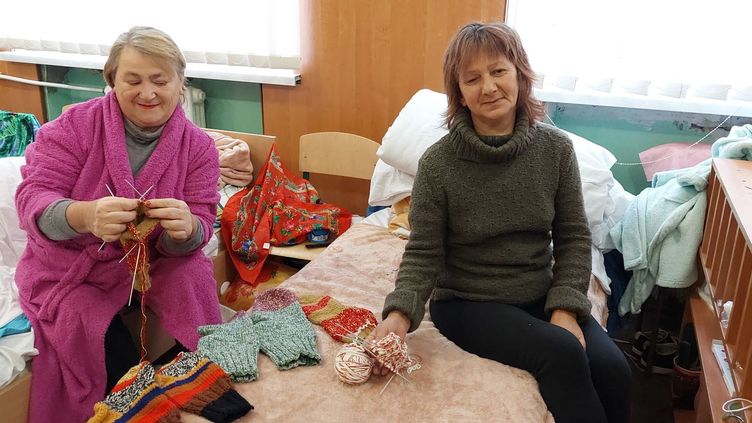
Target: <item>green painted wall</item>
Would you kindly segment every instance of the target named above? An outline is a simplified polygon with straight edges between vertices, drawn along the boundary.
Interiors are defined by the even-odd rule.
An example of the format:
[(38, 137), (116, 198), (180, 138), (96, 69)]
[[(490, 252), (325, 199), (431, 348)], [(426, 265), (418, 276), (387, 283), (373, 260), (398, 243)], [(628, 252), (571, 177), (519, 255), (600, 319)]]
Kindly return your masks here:
[[(188, 83), (203, 90), (206, 95), (206, 115), (207, 127), (212, 128), (262, 134), (263, 130), (263, 121), (260, 84), (200, 79), (191, 78)], [(103, 89), (105, 85), (101, 71), (86, 69), (51, 66), (42, 66), (42, 79), (49, 82), (55, 82)], [(96, 97), (101, 94), (89, 92), (55, 88), (45, 88), (47, 118), (51, 121), (59, 116), (64, 105), (80, 102)]]
[[(547, 107), (549, 115), (557, 126), (605, 147), (614, 154), (619, 162), (628, 163), (639, 163), (639, 153), (656, 145), (672, 142), (686, 142), (693, 143), (699, 140), (723, 121), (727, 116), (720, 116), (673, 112), (566, 104), (552, 104)], [(649, 186), (641, 165), (632, 166), (616, 164), (611, 169), (616, 179), (623, 185), (626, 190), (634, 194)], [(732, 118), (702, 142), (710, 144), (722, 136), (726, 136), (731, 126), (751, 123), (752, 119), (744, 118)]]
[[(76, 68), (70, 68), (55, 66), (41, 66), (41, 76), (42, 80), (49, 82), (61, 83), (80, 86), (103, 89), (106, 85), (102, 77), (102, 72), (97, 70)], [(56, 119), (61, 113), (63, 106), (74, 103), (82, 102), (103, 95), (101, 93), (82, 91), (77, 91), (59, 88), (45, 88), (46, 112), (48, 121)]]

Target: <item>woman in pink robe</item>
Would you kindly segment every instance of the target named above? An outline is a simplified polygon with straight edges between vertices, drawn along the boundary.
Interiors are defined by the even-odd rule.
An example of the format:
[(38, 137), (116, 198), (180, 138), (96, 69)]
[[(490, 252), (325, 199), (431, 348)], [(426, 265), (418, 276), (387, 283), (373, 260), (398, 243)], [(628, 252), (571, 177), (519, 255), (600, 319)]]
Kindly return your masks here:
[[(118, 262), (125, 254), (118, 240), (128, 222), (135, 220), (139, 194), (147, 192), (147, 215), (161, 222), (148, 238), (151, 284), (145, 302), (159, 319), (164, 329), (186, 348), (196, 350), (198, 326), (221, 322), (211, 262), (200, 251), (210, 238), (219, 196), (215, 187), (219, 172), (217, 152), (210, 138), (187, 119), (178, 103), (183, 90), (185, 61), (171, 38), (156, 29), (139, 27), (121, 35), (114, 45), (103, 74), (112, 90), (106, 95), (76, 106), (40, 129), (35, 142), (27, 150), (22, 182), (17, 191), (16, 202), (22, 228), (28, 232), (28, 244), (15, 274), (23, 309), (33, 324), (39, 356), (34, 359), (29, 422), (79, 422), (91, 416), (94, 403), (104, 398), (107, 380), (105, 339), (111, 324), (130, 298), (132, 279), (125, 262)], [(72, 236), (53, 241), (41, 221), (55, 217), (49, 208), (60, 202), (65, 206), (63, 220)], [(143, 160), (135, 166), (132, 145), (133, 131), (158, 135), (153, 150), (139, 153)], [(134, 292), (132, 297), (141, 300), (141, 293)]]

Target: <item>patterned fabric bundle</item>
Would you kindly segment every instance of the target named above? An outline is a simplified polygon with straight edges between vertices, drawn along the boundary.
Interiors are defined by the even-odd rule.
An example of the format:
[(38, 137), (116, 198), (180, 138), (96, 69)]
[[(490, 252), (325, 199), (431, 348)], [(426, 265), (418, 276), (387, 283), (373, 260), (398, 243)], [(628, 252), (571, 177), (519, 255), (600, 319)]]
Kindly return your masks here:
[(140, 202), (137, 209), (137, 216), (134, 222), (127, 223), (127, 231), (123, 232), (120, 238), (121, 244), (127, 255), (127, 263), (131, 274), (135, 274), (135, 282), (134, 289), (140, 292), (144, 292), (150, 288), (151, 284), (151, 279), (149, 273), (149, 261), (147, 240), (149, 236), (157, 227), (160, 220), (146, 217), (147, 208), (144, 202)]
[(304, 312), (310, 321), (323, 327), (326, 332), (336, 341), (349, 343), (353, 341), (353, 335), (358, 338), (365, 339), (377, 324), (374, 314), (369, 310), (363, 308), (346, 306), (329, 296), (301, 295), (299, 298)]
[(305, 316), (294, 294), (287, 289), (275, 288), (263, 292), (257, 297), (251, 314), (240, 312), (230, 322), (220, 325), (203, 326), (199, 328), (200, 339), (198, 349), (209, 358), (215, 361), (227, 371), (233, 381), (244, 382), (255, 380), (258, 376), (257, 355), (260, 350), (267, 355), (281, 371), (299, 366), (315, 365), (320, 362), (320, 355), (317, 349), (315, 331)]
[(223, 240), (232, 250), (231, 258), (240, 275), (246, 282), (254, 284), (269, 253), (268, 248), (263, 248), (266, 243), (276, 246), (301, 243), (313, 229), (325, 229), (335, 236), (347, 230), (351, 223), (351, 212), (329, 204), (322, 204), (315, 188), (307, 181), (287, 170), (281, 162), (274, 145), (265, 167), (259, 172), (255, 183), (230, 198), (223, 211), (221, 224)]
[(35, 134), (40, 127), (39, 123), (34, 115), (25, 113), (16, 113), (0, 110), (0, 157), (20, 157), (24, 155), (27, 146), (34, 141)]
[(150, 363), (144, 362), (134, 367), (122, 378), (105, 399), (94, 406), (94, 416), (89, 419), (89, 423), (140, 422), (176, 423), (180, 421), (179, 409), (199, 415), (213, 422), (230, 422), (248, 413), (253, 407), (232, 388), (228, 375), (217, 365), (199, 353), (183, 353), (156, 372)]

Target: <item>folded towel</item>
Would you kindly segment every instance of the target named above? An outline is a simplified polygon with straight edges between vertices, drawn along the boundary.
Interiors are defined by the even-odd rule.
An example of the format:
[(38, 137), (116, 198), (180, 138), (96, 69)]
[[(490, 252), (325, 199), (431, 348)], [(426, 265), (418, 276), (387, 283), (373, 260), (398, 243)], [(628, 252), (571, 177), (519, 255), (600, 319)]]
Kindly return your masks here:
[(206, 131), (209, 136), (213, 139), (219, 155), (220, 173), (220, 177), (218, 183), (218, 189), (227, 184), (238, 186), (246, 186), (252, 182), (252, 177), (253, 167), (251, 162), (250, 151), (248, 145), (244, 141), (236, 139), (220, 133), (211, 131)]

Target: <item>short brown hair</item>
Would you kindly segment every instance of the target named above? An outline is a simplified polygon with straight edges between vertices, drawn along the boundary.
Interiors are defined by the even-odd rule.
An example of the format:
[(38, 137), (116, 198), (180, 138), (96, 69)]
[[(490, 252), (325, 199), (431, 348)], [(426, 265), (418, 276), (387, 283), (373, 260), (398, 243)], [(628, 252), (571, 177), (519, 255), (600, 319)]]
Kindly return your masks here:
[(146, 55), (159, 59), (164, 60), (174, 68), (178, 76), (183, 80), (186, 66), (185, 58), (175, 42), (165, 33), (153, 27), (137, 26), (121, 34), (112, 45), (109, 56), (104, 66), (103, 75), (105, 80), (110, 87), (114, 87), (115, 77), (119, 60), (123, 50), (127, 46), (131, 47)]
[(504, 55), (516, 68), (519, 91), (516, 107), (517, 111), (521, 109), (527, 114), (531, 126), (536, 122), (541, 120), (544, 114), (543, 104), (533, 97), (533, 82), (535, 78), (535, 74), (530, 66), (527, 55), (518, 34), (515, 30), (503, 23), (482, 23), (474, 22), (466, 25), (457, 32), (451, 41), (445, 53), (443, 70), (445, 88), (448, 98), (448, 107), (445, 118), (446, 125), (450, 126), (463, 106), (461, 102), (462, 96), (459, 86), (459, 74), (468, 61), (480, 53)]

